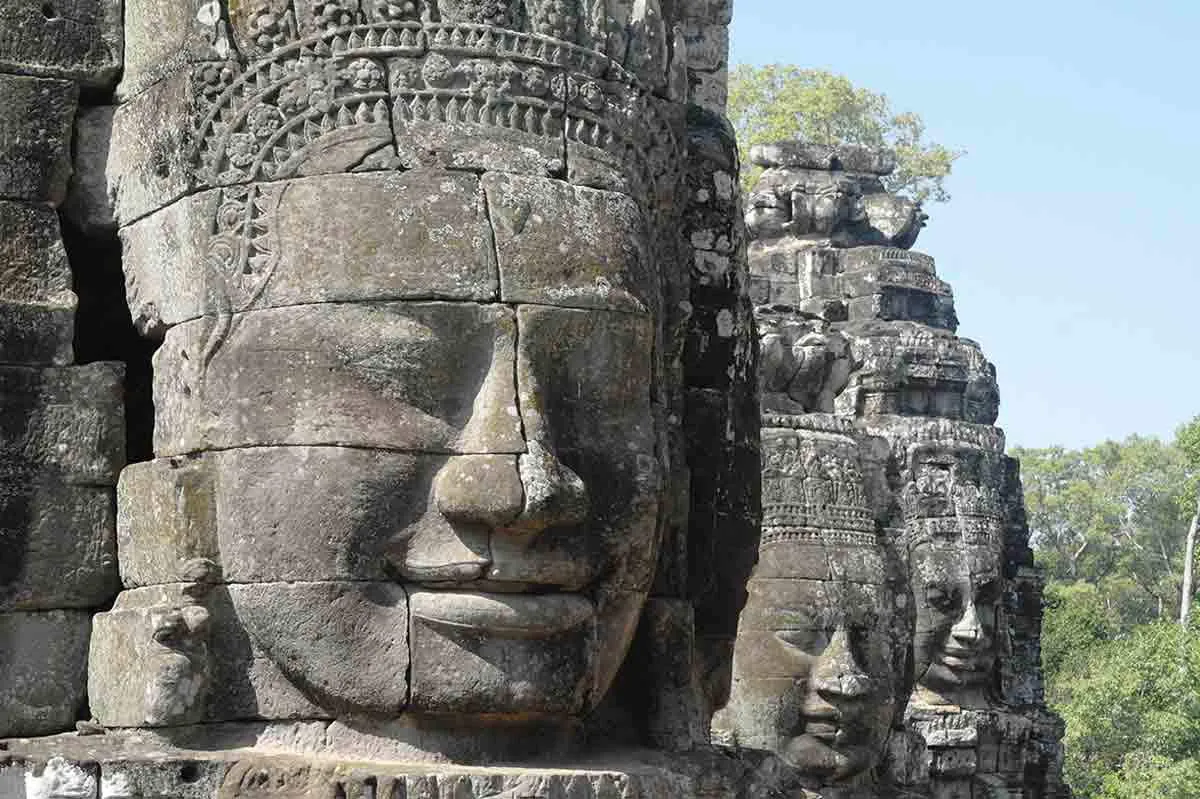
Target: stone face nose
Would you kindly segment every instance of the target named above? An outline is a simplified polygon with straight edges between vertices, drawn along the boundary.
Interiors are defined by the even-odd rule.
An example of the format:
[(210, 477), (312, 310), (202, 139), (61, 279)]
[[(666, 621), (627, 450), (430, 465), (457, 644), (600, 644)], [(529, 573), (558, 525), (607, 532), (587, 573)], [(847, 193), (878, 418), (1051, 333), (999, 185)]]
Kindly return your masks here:
[(590, 507), (589, 492), (581, 477), (560, 460), (553, 451), (537, 441), (529, 441), (527, 452), (519, 457), (519, 469), (524, 491), (524, 501), (521, 513), (512, 526), (514, 534), (533, 535), (550, 527), (579, 525), (588, 518)]
[(815, 665), (812, 676), (812, 682), (814, 690), (825, 699), (840, 698), (859, 698), (869, 695), (873, 689), (871, 677), (860, 667), (850, 644), (849, 637), (844, 627), (839, 627)]
[(538, 442), (532, 441), (523, 455), (480, 454), (451, 456), (437, 475), (432, 489), (439, 512), (450, 522), (502, 530), (516, 537), (531, 537), (548, 528), (582, 524), (587, 519), (590, 508), (589, 494), (583, 480), (550, 450)]
[(980, 646), (984, 637), (983, 626), (979, 617), (978, 610), (974, 603), (969, 603), (951, 631), (951, 635), (955, 642), (966, 648), (976, 648)]
[(433, 491), (438, 510), (449, 522), (494, 528), (506, 526), (515, 520), (522, 511), (525, 503), (525, 495), (516, 455), (475, 454), (450, 457), (435, 478)]

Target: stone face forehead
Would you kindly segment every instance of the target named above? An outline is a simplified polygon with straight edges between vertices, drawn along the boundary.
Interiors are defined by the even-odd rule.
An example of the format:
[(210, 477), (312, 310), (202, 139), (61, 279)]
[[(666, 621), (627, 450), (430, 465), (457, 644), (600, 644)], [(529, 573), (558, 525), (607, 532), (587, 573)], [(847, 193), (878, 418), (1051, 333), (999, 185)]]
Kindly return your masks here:
[(911, 549), (909, 557), (913, 584), (934, 584), (947, 581), (966, 581), (977, 584), (999, 579), (1001, 572), (1001, 554), (997, 546), (964, 544), (960, 541), (934, 539), (919, 544)]
[(832, 630), (839, 626), (886, 629), (895, 612), (893, 592), (885, 586), (841, 581), (753, 577), (748, 585), (749, 597), (742, 619), (742, 628), (760, 630)]

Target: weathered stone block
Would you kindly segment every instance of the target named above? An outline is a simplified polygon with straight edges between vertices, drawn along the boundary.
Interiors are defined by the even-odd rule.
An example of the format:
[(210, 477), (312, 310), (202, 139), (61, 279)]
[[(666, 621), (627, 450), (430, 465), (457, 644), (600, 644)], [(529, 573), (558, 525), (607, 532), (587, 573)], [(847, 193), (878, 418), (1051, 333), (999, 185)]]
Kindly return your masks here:
[(493, 569), (513, 580), (574, 584), (580, 581), (580, 567), (590, 571), (608, 562), (617, 587), (633, 592), (647, 591), (654, 570), (655, 530), (664, 472), (657, 450), (657, 430), (650, 396), (646, 390), (650, 382), (654, 334), (651, 318), (635, 314), (565, 309), (528, 305), (519, 306), (517, 373), (520, 410), (526, 439), (552, 449), (558, 468), (566, 467), (586, 486), (589, 506), (589, 535), (581, 535), (573, 525), (543, 533), (534, 552), (500, 539), (492, 544)]
[(884, 414), (939, 417), (983, 424), (994, 424), (998, 411), (999, 397), (994, 368), (984, 357), (978, 344), (968, 339), (958, 338), (947, 331), (910, 322), (892, 322), (887, 329), (872, 321), (846, 326), (843, 330), (850, 339), (855, 365), (846, 389), (836, 400), (840, 412), (862, 416)]
[(67, 308), (40, 304), (14, 303), (0, 300), (0, 364), (24, 364), (63, 365), (71, 363), (74, 359), (72, 342), (75, 312), (74, 304)]
[(57, 214), (50, 207), (0, 200), (0, 300), (16, 303), (50, 304), (73, 309), (76, 301), (71, 288), (71, 273), (61, 235)]
[(573, 595), (533, 596), (427, 591), (415, 591), (411, 594), (413, 679), (411, 702), (414, 710), (443, 713), (485, 713), (497, 707), (512, 713), (576, 713), (582, 708), (588, 692), (586, 681), (595, 653), (594, 611), (589, 600)]
[(627, 195), (572, 186), (561, 181), (493, 173), (483, 177), (499, 260), (501, 296), (505, 302), (523, 302), (557, 306), (651, 312), (658, 291), (657, 274), (646, 250), (646, 228), (637, 204)]
[(115, 106), (88, 106), (80, 109), (74, 128), (74, 153), (73, 170), (63, 209), (64, 216), (86, 235), (93, 236), (114, 232), (116, 228), (109, 186), (108, 164)]
[(728, 62), (729, 40), (729, 30), (726, 24), (695, 20), (688, 20), (683, 28), (687, 51), (687, 65), (690, 70), (714, 72), (725, 68)]
[(63, 364), (72, 361), (72, 343), (76, 297), (71, 288), (71, 273), (61, 238), (57, 214), (50, 207), (0, 200), (0, 363)]
[[(122, 592), (112, 610), (95, 616), (88, 665), (88, 695), (93, 716), (103, 725), (116, 727), (161, 726), (195, 722), (263, 718), (320, 718), (326, 715), (282, 674), (278, 665), (255, 646), (239, 619), (228, 588), (173, 584)], [(254, 591), (269, 590), (269, 586), (243, 586)]]
[[(0, 197), (56, 205), (64, 199), (71, 170), (70, 154), (72, 129), (78, 95), (78, 86), (68, 81), (0, 74), (0, 96), (6, 101), (0, 115)], [(3, 0), (0, 4), (0, 18), (6, 21), (0, 37), (12, 36), (11, 17), (18, 6), (22, 15), (27, 11), (40, 15), (35, 4), (14, 0)], [(0, 46), (0, 65), (8, 51)]]
[(0, 611), (95, 607), (109, 602), (119, 587), (115, 542), (115, 525), (112, 488), (73, 486), (54, 481), (41, 480), (34, 482), (0, 480), (0, 542), (6, 555), (0, 565)]
[[(268, 211), (255, 219), (260, 233), (273, 241), (269, 272), (233, 259), (233, 250), (221, 250), (228, 238), (213, 235), (218, 215), (232, 213), (243, 203), (219, 190), (189, 196), (122, 229), (129, 303), (136, 322), (144, 327), (167, 326), (216, 312), (222, 300), (234, 307), (270, 308), (307, 303), (419, 298), (488, 300), (497, 297), (498, 286), (492, 240), (477, 177), (458, 173), (418, 170), (311, 177), (262, 188)], [(231, 253), (219, 272), (211, 265), (213, 252)], [(225, 286), (227, 297), (212, 295), (216, 286)]]
[[(121, 474), (118, 529), (122, 576), (128, 586), (178, 582), (194, 560), (211, 560), (213, 567), (206, 581), (240, 583), (312, 580), (388, 580), (389, 554), (399, 541), (421, 550), (427, 563), (435, 556), (428, 550), (440, 542), (447, 549), (438, 553), (451, 561), (470, 555), (458, 539), (436, 509), (427, 508), (430, 485), (446, 458), (337, 447), (259, 448), (207, 453), (195, 458), (161, 459), (130, 466)], [(307, 488), (301, 493), (291, 489), (299, 479)]]
[(728, 73), (725, 68), (714, 72), (699, 70), (689, 70), (688, 74), (690, 86), (690, 103), (724, 115), (727, 106), (728, 94)]
[(0, 737), (45, 735), (64, 731), (72, 727), (84, 705), (88, 643), (91, 627), (91, 614), (83, 611), (52, 610), (40, 612), (0, 613)]
[[(197, 107), (196, 86), (189, 71), (177, 72), (119, 106), (114, 113), (108, 169), (115, 218), (119, 224), (126, 225), (202, 186), (199, 176), (200, 165), (194, 149), (192, 119)], [(181, 5), (166, 0), (162, 5)]]
[[(392, 97), (392, 119), (398, 155), (405, 167), (433, 166), (481, 171), (492, 170), (548, 176), (562, 172), (566, 162), (564, 128), (564, 73), (535, 64), (506, 63), (504, 84), (483, 72), (486, 61), (460, 57), (451, 47), (446, 54), (431, 52), (419, 60), (395, 59), (388, 62), (389, 92)], [(482, 103), (476, 97), (485, 85), (492, 100)]]
[(511, 311), (503, 306), (465, 303), (392, 303), (384, 304), (325, 304), (247, 312), (233, 317), (224, 338), (214, 340), (210, 320), (198, 320), (172, 328), (155, 357), (156, 453), (166, 455), (237, 446), (329, 444), (374, 447), (421, 452), (521, 452), (524, 447), (516, 411), (514, 376), (515, 325)]
[(108, 88), (114, 83), (121, 67), (122, 51), (122, 10), (120, 0), (55, 0), (40, 5), (22, 0), (4, 0), (0, 5), (0, 18), (6, 21), (0, 44), (0, 70), (68, 79), (93, 88)]
[(0, 478), (28, 479), (35, 474), (43, 478), (52, 476), (69, 483), (87, 485), (113, 485), (124, 460), (124, 420), (121, 381), (123, 374), (123, 364), (100, 362), (81, 366), (40, 369), (21, 367), (0, 367)]
[(56, 756), (49, 758), (46, 763), (17, 761), (0, 767), (0, 795), (8, 799), (106, 799), (98, 794), (99, 782), (99, 765), (93, 762), (80, 763)]
[(393, 582), (312, 582), (306, 583), (231, 585), (228, 589), (236, 614), (257, 648), (321, 706), (347, 712), (366, 712), (385, 715), (398, 714), (408, 700), (409, 641), (409, 606), (404, 588)]
[(223, 28), (219, 4), (206, 0), (125, 0), (124, 37), (126, 42), (124, 68), (118, 90), (118, 99), (127, 100), (153, 84), (194, 63), (223, 60), (231, 55), (231, 43)]

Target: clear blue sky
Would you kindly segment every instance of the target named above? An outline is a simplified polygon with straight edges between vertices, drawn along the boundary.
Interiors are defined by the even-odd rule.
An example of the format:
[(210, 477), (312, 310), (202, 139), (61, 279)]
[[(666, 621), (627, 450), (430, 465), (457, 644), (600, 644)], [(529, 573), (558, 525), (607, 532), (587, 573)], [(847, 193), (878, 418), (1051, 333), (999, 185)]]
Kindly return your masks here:
[(905, 3), (864, 0), (854, 4), (784, 0), (735, 0), (730, 63), (790, 63), (839, 71), (857, 84), (887, 94), (895, 110), (921, 113), (933, 140), (968, 151), (947, 183), (953, 200), (927, 208), (932, 219), (915, 247), (937, 258), (939, 273), (954, 285), (961, 334), (979, 341), (999, 372), (1002, 402), (1000, 420), (1011, 445), (1076, 447), (1137, 433), (1170, 437), (1176, 426), (1200, 412), (1200, 178), (1195, 160), (1200, 160), (1200, 0), (1047, 0), (981, 4), (933, 0)]

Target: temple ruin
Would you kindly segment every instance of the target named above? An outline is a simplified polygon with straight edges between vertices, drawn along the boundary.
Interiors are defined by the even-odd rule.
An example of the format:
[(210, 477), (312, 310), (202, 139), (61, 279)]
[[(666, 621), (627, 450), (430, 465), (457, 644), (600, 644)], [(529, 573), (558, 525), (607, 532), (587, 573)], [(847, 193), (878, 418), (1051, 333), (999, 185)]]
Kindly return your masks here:
[(891, 153), (785, 142), (753, 152), (763, 177), (743, 198), (734, 132), (723, 117), (730, 3), (645, 0), (126, 0), (51, 0), (14, 9), (0, 23), (0, 275), (0, 799), (658, 799), (1062, 797), (1060, 723), (1044, 706), (1040, 676), (1041, 583), (1028, 546), (1018, 465), (1004, 454), (994, 370), (975, 343), (958, 337), (951, 289), (913, 246), (926, 218), (919, 205), (883, 191)]

